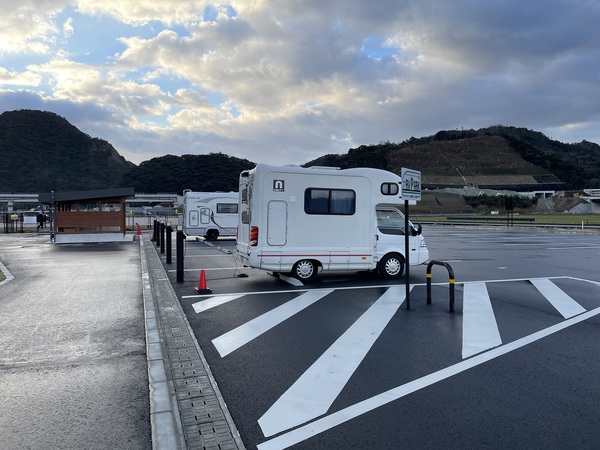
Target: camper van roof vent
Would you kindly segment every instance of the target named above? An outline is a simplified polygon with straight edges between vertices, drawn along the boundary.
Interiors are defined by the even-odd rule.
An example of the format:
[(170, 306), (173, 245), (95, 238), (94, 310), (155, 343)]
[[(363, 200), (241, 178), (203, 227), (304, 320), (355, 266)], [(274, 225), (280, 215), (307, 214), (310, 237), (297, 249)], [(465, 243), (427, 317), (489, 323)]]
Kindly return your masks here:
[(342, 169), (340, 167), (326, 166), (310, 166), (307, 168), (312, 169), (323, 169), (334, 170), (338, 170)]

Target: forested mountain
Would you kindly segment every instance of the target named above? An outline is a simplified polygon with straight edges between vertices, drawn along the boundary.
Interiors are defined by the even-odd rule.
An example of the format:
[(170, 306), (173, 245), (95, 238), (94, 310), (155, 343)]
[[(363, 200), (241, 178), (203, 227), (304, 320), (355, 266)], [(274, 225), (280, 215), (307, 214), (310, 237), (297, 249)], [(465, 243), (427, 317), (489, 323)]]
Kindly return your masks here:
[[(254, 167), (254, 162), (217, 153), (205, 155), (162, 156), (148, 160), (137, 166), (127, 161), (107, 142), (84, 134), (63, 118), (51, 112), (22, 110), (0, 113), (0, 192), (35, 193), (54, 191), (100, 189), (116, 187), (134, 187), (136, 192), (151, 193), (181, 193), (185, 188), (197, 191), (236, 191), (240, 171)], [(567, 144), (552, 140), (541, 133), (526, 129), (498, 125), (477, 130), (459, 130), (441, 131), (432, 136), (409, 139), (400, 143), (385, 142), (375, 145), (364, 145), (350, 150), (345, 154), (329, 154), (309, 162), (304, 166), (315, 165), (334, 166), (343, 168), (360, 166), (381, 168), (399, 173), (402, 166), (420, 170), (424, 187), (461, 187), (465, 185), (520, 190), (599, 188), (600, 184), (600, 145), (585, 141), (575, 144)]]
[(423, 186), (436, 187), (470, 185), (497, 187), (540, 184), (553, 189), (567, 188), (571, 189), (600, 188), (600, 145), (586, 141), (575, 144), (567, 144), (552, 140), (541, 133), (522, 128), (510, 127), (498, 125), (477, 130), (463, 130), (441, 131), (432, 136), (417, 138), (413, 137), (401, 143), (384, 143), (360, 146), (343, 155), (331, 154), (323, 156), (306, 164), (342, 167), (343, 168), (360, 166), (375, 167), (397, 172), (404, 166), (422, 171)]
[(167, 155), (148, 160), (133, 168), (121, 180), (120, 187), (134, 187), (136, 192), (151, 193), (177, 193), (181, 194), (184, 189), (203, 192), (223, 191), (238, 191), (238, 178), (241, 171), (253, 168), (256, 164), (247, 160), (228, 156), (220, 153), (215, 153), (206, 155), (187, 155), (179, 156)]
[(80, 131), (65, 119), (53, 113), (33, 110), (20, 110), (1, 113), (0, 118), (0, 192), (11, 193), (38, 193), (42, 192), (97, 189), (111, 188), (120, 182), (124, 174), (134, 167), (133, 163), (127, 161), (106, 141), (92, 137)]

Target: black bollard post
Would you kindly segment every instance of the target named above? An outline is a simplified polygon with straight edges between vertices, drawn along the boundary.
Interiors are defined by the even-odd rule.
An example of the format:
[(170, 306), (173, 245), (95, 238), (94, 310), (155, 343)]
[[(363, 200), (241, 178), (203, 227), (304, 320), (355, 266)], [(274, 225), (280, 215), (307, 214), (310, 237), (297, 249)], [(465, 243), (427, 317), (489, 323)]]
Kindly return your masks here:
[(170, 224), (170, 222), (167, 223), (166, 232), (166, 263), (171, 265), (172, 261), (172, 232), (173, 230)]
[(177, 228), (176, 239), (176, 282), (184, 282), (184, 242), (185, 236), (182, 230), (182, 226), (178, 224)]
[(158, 228), (158, 221), (155, 219), (153, 223), (153, 239), (157, 246), (159, 245)]
[(157, 220), (157, 237), (156, 244), (158, 248), (160, 248), (161, 242), (161, 225), (160, 221)]
[(163, 222), (161, 222), (160, 227), (160, 237), (161, 235), (160, 241), (161, 239), (160, 247), (160, 251), (163, 255), (165, 252), (165, 223)]

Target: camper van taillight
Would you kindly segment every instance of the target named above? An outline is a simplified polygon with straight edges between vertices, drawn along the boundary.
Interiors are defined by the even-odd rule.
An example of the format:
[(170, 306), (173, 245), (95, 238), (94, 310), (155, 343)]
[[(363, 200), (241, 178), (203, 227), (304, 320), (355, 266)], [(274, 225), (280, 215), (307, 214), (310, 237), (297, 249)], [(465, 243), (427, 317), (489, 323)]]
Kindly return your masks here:
[(252, 246), (254, 247), (258, 245), (258, 238), (259, 230), (257, 226), (251, 226), (250, 231), (250, 246)]

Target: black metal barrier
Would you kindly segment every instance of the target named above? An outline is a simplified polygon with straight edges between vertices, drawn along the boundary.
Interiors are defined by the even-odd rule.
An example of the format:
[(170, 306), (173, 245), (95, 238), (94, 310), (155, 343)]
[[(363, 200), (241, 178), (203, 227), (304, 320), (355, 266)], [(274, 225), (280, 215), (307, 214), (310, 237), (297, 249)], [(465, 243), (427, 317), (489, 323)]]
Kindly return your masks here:
[(450, 295), (449, 304), (449, 312), (454, 313), (455, 293), (454, 289), (455, 283), (454, 273), (452, 267), (448, 263), (435, 260), (429, 262), (427, 268), (427, 272), (426, 276), (427, 280), (427, 304), (431, 304), (431, 270), (433, 265), (439, 265), (444, 266), (448, 270), (449, 278), (449, 291)]
[(170, 224), (171, 223), (169, 223), (166, 228), (166, 263), (171, 265), (172, 261), (172, 234), (173, 230)]
[(179, 228), (182, 227), (178, 225), (178, 229), (176, 233), (176, 278), (177, 282), (184, 282), (184, 241), (186, 238), (184, 232)]
[(162, 222), (160, 224), (160, 231), (159, 229), (160, 237), (160, 253), (163, 254), (165, 253), (165, 224), (166, 223)]
[(161, 227), (160, 221), (157, 220), (156, 223), (156, 245), (158, 249), (160, 249), (161, 241), (161, 230), (160, 225)]

